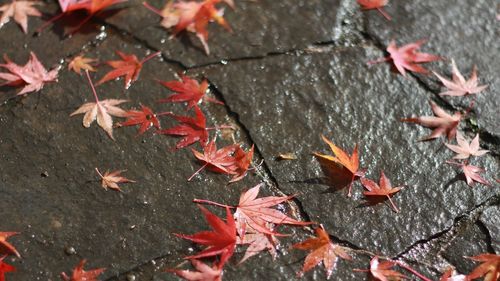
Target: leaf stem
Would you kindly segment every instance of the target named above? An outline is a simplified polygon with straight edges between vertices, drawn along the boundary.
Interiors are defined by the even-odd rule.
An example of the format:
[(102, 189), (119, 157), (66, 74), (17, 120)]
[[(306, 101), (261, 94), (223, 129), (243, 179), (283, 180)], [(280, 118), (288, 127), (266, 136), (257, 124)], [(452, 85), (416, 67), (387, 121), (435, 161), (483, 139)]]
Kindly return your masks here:
[(235, 128), (231, 125), (219, 125), (221, 126), (208, 127), (204, 129), (209, 130), (227, 129), (231, 129), (235, 130)]
[(223, 204), (208, 200), (200, 199), (193, 199), (194, 204), (195, 203), (199, 203), (212, 205), (227, 208), (236, 208), (233, 206), (231, 206)]
[(96, 103), (99, 103), (99, 100), (94, 86), (90, 77), (89, 72), (88, 70), (85, 70), (87, 78), (91, 87), (92, 91), (96, 101)]
[(191, 181), (193, 177), (202, 171), (208, 164), (209, 163), (205, 163), (202, 167), (198, 169), (195, 173), (188, 178), (188, 181)]
[(36, 30), (36, 33), (40, 33), (51, 24), (59, 19), (65, 15), (65, 12), (63, 12), (51, 18), (40, 27)]
[(386, 195), (390, 202), (393, 208), (396, 213), (399, 213), (399, 210), (394, 203), (391, 198), (391, 196), (387, 195)]
[(148, 3), (147, 2), (143, 2), (142, 4), (143, 6), (159, 16), (163, 17), (162, 11), (152, 6)]
[(145, 58), (141, 60), (140, 64), (141, 63), (142, 64), (158, 55), (158, 54), (162, 53), (159, 51), (157, 52), (156, 52), (152, 54), (151, 54)]
[(391, 17), (380, 7), (378, 7), (377, 10), (389, 21), (391, 21)]
[(160, 116), (169, 115), (173, 115), (173, 112), (169, 111), (170, 112), (166, 112), (156, 113), (155, 116)]
[(402, 262), (398, 261), (393, 261), (397, 264), (405, 269), (409, 271), (413, 274), (421, 279), (421, 280), (426, 281), (433, 281), (418, 272), (414, 269), (408, 265)]
[(391, 59), (389, 58), (391, 57), (383, 57), (385, 58), (380, 58), (376, 60), (370, 61), (367, 62), (368, 66), (369, 65), (380, 63), (385, 62)]

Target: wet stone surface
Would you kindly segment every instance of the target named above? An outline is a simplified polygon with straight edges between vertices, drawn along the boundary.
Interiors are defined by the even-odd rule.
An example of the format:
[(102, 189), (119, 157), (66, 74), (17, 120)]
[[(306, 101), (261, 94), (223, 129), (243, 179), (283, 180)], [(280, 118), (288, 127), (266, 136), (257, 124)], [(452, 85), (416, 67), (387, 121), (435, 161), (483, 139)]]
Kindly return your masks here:
[[(499, 62), (495, 48), (499, 42), (494, 2), (484, 0), (467, 3), (463, 1), (393, 1), (385, 10), (395, 18), (389, 23), (374, 11), (362, 12), (350, 1), (310, 1), (236, 0), (236, 9), (225, 8), (225, 17), (235, 31), (231, 34), (215, 24), (209, 24), (211, 55), (205, 56), (195, 35), (183, 35), (169, 40), (170, 33), (159, 26), (159, 18), (136, 1), (120, 4), (124, 9), (105, 13), (83, 32), (67, 38), (58, 24), (37, 36), (33, 32), (44, 21), (29, 17), (30, 34), (25, 36), (14, 22), (9, 22), (0, 29), (0, 47), (13, 61), (24, 64), (33, 50), (47, 68), (60, 67), (59, 82), (45, 85), (42, 92), (15, 98), (18, 88), (0, 87), (0, 106), (0, 231), (16, 231), (21, 233), (8, 239), (20, 252), (22, 259), (7, 257), (7, 261), (17, 267), (17, 272), (7, 274), (7, 280), (60, 280), (60, 272), (68, 272), (83, 258), (88, 260), (86, 268), (107, 267), (101, 280), (180, 280), (163, 270), (176, 267), (189, 268), (182, 258), (201, 249), (173, 234), (178, 233), (192, 234), (209, 228), (192, 199), (201, 198), (235, 206), (242, 191), (264, 181), (260, 196), (297, 194), (293, 202), (279, 207), (290, 216), (323, 224), (334, 242), (352, 248), (353, 261), (340, 260), (330, 280), (366, 280), (368, 274), (352, 270), (368, 268), (370, 253), (407, 261), (433, 280), (450, 264), (465, 274), (476, 264), (462, 257), (500, 250), (498, 169), (500, 152), (499, 135)], [(68, 116), (81, 105), (95, 100), (85, 78), (67, 70), (67, 59), (79, 53), (104, 61), (118, 59), (117, 50), (143, 58), (160, 49), (163, 55), (145, 63), (138, 80), (125, 90), (122, 78), (96, 87), (100, 99), (116, 98), (130, 100), (120, 107), (126, 109), (139, 108), (142, 103), (157, 112), (171, 111), (181, 115), (189, 114), (181, 104), (157, 104), (158, 100), (172, 94), (157, 82), (177, 79), (177, 73), (185, 71), (199, 79), (206, 77), (211, 83), (210, 96), (224, 101), (226, 105), (202, 104), (209, 126), (230, 124), (238, 128), (231, 134), (210, 132), (220, 146), (239, 141), (247, 150), (253, 143), (257, 149), (253, 164), (264, 163), (240, 182), (227, 187), (228, 177), (204, 171), (188, 183), (187, 179), (200, 167), (189, 149), (173, 151), (177, 138), (156, 135), (151, 131), (136, 137), (137, 127), (114, 128), (115, 142), (94, 122), (88, 129), (82, 126), (83, 115)], [(442, 145), (443, 139), (427, 142), (417, 142), (431, 131), (416, 125), (400, 123), (400, 118), (433, 114), (427, 102), (433, 99), (450, 112), (467, 108), (471, 99), (441, 99), (436, 96), (442, 89), (433, 76), (402, 76), (392, 72), (388, 63), (367, 67), (366, 62), (384, 56), (383, 49), (392, 38), (402, 45), (422, 38), (430, 39), (422, 50), (456, 60), (460, 70), (467, 77), (474, 63), (478, 66), (480, 81), (491, 86), (477, 97), (474, 110), (460, 128), (470, 138), (481, 131), (482, 145), (493, 152), (470, 163), (486, 168), (485, 178), (493, 185), (468, 187), (456, 169), (443, 163), (454, 155)], [(330, 154), (321, 133), (349, 153), (359, 143), (361, 167), (367, 168), (367, 178), (377, 180), (382, 169), (395, 186), (405, 186), (393, 199), (402, 212), (394, 213), (387, 202), (373, 206), (365, 206), (360, 181), (354, 182), (352, 198), (346, 197), (346, 189), (335, 190), (322, 183), (323, 173), (311, 153), (316, 151)], [(267, 252), (237, 265), (246, 248), (240, 248), (224, 271), (224, 280), (326, 280), (322, 265), (300, 278), (296, 274), (302, 266), (307, 252), (289, 249), (291, 245), (312, 236), (311, 228), (282, 227), (279, 231), (292, 235), (282, 238), (275, 262)], [(95, 167), (102, 171), (126, 169), (123, 175), (138, 182), (122, 185), (122, 193), (101, 189)], [(57, 5), (52, 0), (39, 7), (47, 19), (57, 12)], [(431, 69), (450, 76), (449, 60), (428, 65)], [(110, 68), (102, 64), (91, 76), (97, 82)], [(279, 161), (275, 158), (281, 153), (294, 153), (298, 160)], [(162, 129), (172, 127), (177, 122), (165, 116), (161, 118)], [(209, 207), (216, 215), (225, 216), (221, 208)], [(161, 8), (164, 2), (152, 1), (151, 5)]]

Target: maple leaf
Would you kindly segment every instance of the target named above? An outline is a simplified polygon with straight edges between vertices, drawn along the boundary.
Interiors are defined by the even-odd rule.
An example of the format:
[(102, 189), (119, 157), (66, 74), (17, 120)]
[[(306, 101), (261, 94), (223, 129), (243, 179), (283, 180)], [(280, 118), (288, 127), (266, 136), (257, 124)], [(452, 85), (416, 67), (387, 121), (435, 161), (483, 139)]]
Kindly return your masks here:
[(235, 159), (232, 155), (236, 150), (239, 146), (235, 144), (227, 146), (218, 150), (214, 139), (203, 147), (203, 153), (196, 151), (198, 150), (192, 149), (193, 155), (200, 161), (203, 163), (203, 166), (194, 173), (188, 180), (189, 181), (197, 174), (202, 170), (206, 168), (217, 173), (230, 174), (236, 174), (231, 169), (230, 171), (230, 166), (234, 165)]
[(5, 273), (11, 272), (15, 272), (16, 270), (17, 269), (13, 266), (8, 264), (3, 261), (7, 256), (5, 255), (1, 257), (0, 258), (0, 281), (5, 281)]
[(9, 254), (17, 256), (19, 258), (21, 257), (19, 253), (13, 245), (6, 241), (11, 236), (19, 234), (18, 232), (0, 232), (0, 254)]
[(371, 259), (370, 264), (370, 271), (371, 275), (377, 279), (382, 281), (395, 280), (400, 280), (406, 278), (406, 276), (394, 270), (391, 270), (392, 267), (396, 265), (396, 263), (392, 261), (389, 260), (380, 262), (378, 256), (376, 256)]
[(378, 60), (369, 62), (369, 64), (373, 64), (383, 62), (388, 60), (392, 60), (393, 64), (402, 75), (406, 77), (406, 69), (413, 72), (425, 74), (429, 72), (419, 64), (434, 61), (442, 59), (438, 56), (434, 55), (425, 53), (421, 53), (417, 51), (424, 42), (425, 44), (425, 40), (421, 40), (416, 42), (407, 44), (399, 48), (396, 45), (395, 41), (391, 41), (387, 48), (388, 56)]
[(39, 5), (40, 3), (29, 1), (25, 1), (13, 0), (11, 3), (0, 6), (0, 12), (3, 12), (0, 18), (0, 27), (1, 27), (8, 22), (10, 17), (13, 17), (16, 22), (20, 25), (24, 33), (28, 34), (28, 16), (35, 16), (39, 17), (42, 15), (33, 5)]
[(472, 257), (468, 257), (475, 261), (481, 262), (482, 263), (478, 266), (470, 273), (466, 276), (471, 280), (476, 279), (482, 277), (484, 277), (483, 281), (496, 281), (500, 279), (500, 256), (498, 255), (486, 253), (487, 254), (482, 254)]
[(101, 178), (101, 186), (105, 189), (107, 190), (109, 188), (118, 191), (122, 191), (118, 185), (118, 183), (133, 183), (136, 181), (128, 179), (122, 176), (121, 177), (121, 173), (127, 171), (125, 170), (119, 170), (112, 172), (106, 171), (103, 176), (103, 174), (97, 169), (99, 168), (95, 168), (96, 171)]
[(452, 116), (447, 113), (440, 107), (436, 104), (430, 100), (430, 105), (433, 112), (434, 112), (435, 116), (426, 116), (410, 118), (404, 118), (400, 120), (403, 122), (407, 122), (419, 124), (425, 127), (434, 129), (430, 135), (420, 140), (420, 141), (424, 141), (433, 139), (437, 138), (442, 135), (446, 135), (449, 141), (456, 136), (457, 128), (463, 116), (460, 112), (455, 112)]
[(391, 20), (391, 18), (382, 8), (388, 4), (388, 0), (357, 0), (358, 4), (362, 7), (363, 10), (377, 9), (387, 20)]
[[(244, 256), (238, 263), (239, 265), (251, 257), (256, 255), (265, 250), (269, 251), (274, 261), (277, 255), (277, 251), (276, 249), (278, 242), (274, 235), (270, 235), (256, 232), (257, 233), (250, 233), (246, 232), (243, 238), (238, 237), (238, 241), (237, 244), (244, 245), (248, 244), (249, 245), (245, 252)], [(270, 224), (268, 224), (268, 228), (272, 230)]]
[(349, 185), (348, 197), (350, 197), (352, 193), (352, 184), (356, 179), (364, 176), (364, 170), (359, 169), (358, 145), (355, 146), (351, 156), (335, 145), (323, 135), (322, 136), (323, 141), (327, 143), (332, 151), (334, 155), (326, 155), (315, 152), (313, 154), (320, 164), (321, 168), (330, 181), (330, 183), (339, 188)]
[(157, 131), (158, 134), (162, 134), (179, 136), (184, 137), (176, 144), (175, 148), (178, 149), (188, 146), (196, 142), (200, 142), (203, 148), (207, 144), (208, 140), (208, 131), (206, 127), (206, 120), (205, 116), (198, 106), (194, 107), (195, 114), (194, 118), (187, 116), (178, 116), (173, 114), (169, 114), (176, 120), (181, 123), (181, 124), (168, 129), (160, 130)]
[(4, 59), (7, 64), (0, 64), (0, 67), (7, 69), (10, 73), (0, 73), (0, 78), (8, 81), (0, 85), (0, 86), (7, 85), (15, 86), (20, 85), (25, 85), (21, 91), (16, 95), (23, 95), (32, 92), (40, 91), (46, 83), (57, 81), (58, 69), (54, 69), (50, 71), (47, 71), (38, 59), (34, 52), (30, 52), (30, 58), (26, 65), (22, 66), (13, 63), (5, 54)]
[(473, 140), (469, 143), (460, 132), (457, 132), (456, 136), (457, 144), (459, 145), (453, 145), (446, 143), (445, 144), (449, 149), (457, 153), (453, 158), (456, 159), (468, 159), (471, 155), (476, 156), (481, 156), (489, 152), (488, 150), (481, 150), (479, 144), (479, 134), (477, 134)]
[(207, 246), (207, 248), (195, 255), (186, 257), (186, 259), (195, 259), (221, 255), (219, 265), (220, 269), (227, 261), (233, 255), (236, 243), (236, 226), (235, 221), (228, 207), (226, 207), (226, 222), (225, 222), (202, 206), (198, 205), (206, 220), (210, 225), (214, 231), (203, 231), (192, 235), (176, 234), (178, 237), (192, 241), (198, 244)]
[[(162, 22), (162, 26), (168, 29), (174, 27), (173, 36), (185, 30), (195, 33), (200, 40), (207, 55), (210, 51), (207, 43), (208, 39), (208, 33), (207, 26), (210, 21), (215, 21), (229, 31), (232, 31), (230, 27), (223, 17), (223, 10), (216, 9), (215, 5), (221, 2), (221, 0), (206, 0), (202, 2), (188, 1), (183, 1), (175, 3), (171, 2), (168, 2), (164, 9), (160, 11), (145, 2), (142, 4), (146, 7), (163, 18)], [(225, 0), (223, 1), (229, 4), (233, 4), (232, 1)]]
[(155, 114), (148, 106), (141, 105), (141, 110), (131, 110), (127, 111), (123, 117), (129, 118), (126, 121), (117, 123), (116, 127), (127, 126), (131, 126), (140, 125), (137, 135), (141, 135), (145, 132), (150, 128), (154, 126), (156, 129), (160, 129), (160, 122), (158, 118), (159, 114)]
[(93, 93), (94, 94), (95, 102), (90, 102), (84, 104), (75, 111), (69, 115), (72, 116), (79, 114), (85, 114), (83, 120), (83, 126), (88, 128), (93, 121), (97, 119), (97, 123), (100, 127), (104, 129), (110, 138), (114, 140), (114, 138), (112, 134), (113, 126), (112, 116), (121, 117), (126, 117), (126, 111), (116, 106), (122, 103), (127, 102), (127, 100), (112, 99), (108, 99), (100, 101), (98, 97), (93, 84), (90, 78), (89, 72), (86, 69), (86, 74)]
[(122, 60), (108, 61), (105, 63), (115, 69), (109, 72), (96, 83), (96, 87), (97, 86), (103, 83), (117, 78), (123, 76), (126, 78), (124, 80), (125, 84), (125, 89), (128, 89), (130, 87), (131, 83), (137, 80), (143, 65), (147, 61), (161, 53), (159, 52), (154, 53), (139, 61), (135, 55), (128, 55), (120, 51), (116, 51), (116, 54), (121, 57)]
[(85, 11), (87, 15), (70, 33), (71, 34), (76, 32), (94, 16), (110, 6), (124, 2), (128, 0), (71, 0), (67, 1), (63, 0), (59, 2), (62, 12), (48, 20), (44, 25), (37, 29), (38, 34), (51, 24), (56, 21), (63, 17), (67, 16), (71, 16), (72, 13), (76, 11)]
[(453, 81), (450, 81), (444, 78), (435, 72), (433, 72), (448, 90), (448, 91), (440, 93), (441, 96), (447, 95), (450, 96), (463, 96), (475, 94), (479, 93), (488, 87), (488, 85), (484, 85), (478, 86), (477, 70), (475, 65), (473, 68), (471, 76), (469, 80), (465, 80), (465, 79), (459, 71), (456, 65), (454, 60), (452, 60), (452, 77)]
[(391, 198), (394, 194), (400, 191), (402, 187), (392, 187), (389, 179), (385, 175), (383, 171), (381, 171), (380, 179), (379, 180), (379, 184), (377, 184), (371, 180), (364, 178), (360, 179), (362, 184), (368, 191), (364, 191), (362, 195), (369, 196), (380, 197), (382, 196), (388, 198), (395, 212), (400, 212), (394, 203)]
[(440, 278), (439, 281), (470, 281), (467, 277), (466, 275), (456, 274), (454, 274), (454, 272), (453, 268), (450, 267)]
[(80, 262), (73, 270), (71, 277), (70, 277), (64, 272), (60, 273), (63, 280), (68, 281), (98, 281), (97, 277), (105, 271), (105, 268), (101, 268), (95, 269), (89, 271), (85, 271), (83, 268), (86, 262), (86, 260), (84, 259), (80, 261)]
[(323, 262), (326, 271), (327, 279), (330, 277), (336, 265), (338, 257), (349, 260), (353, 259), (347, 254), (346, 249), (336, 244), (332, 243), (327, 232), (322, 228), (322, 226), (315, 229), (316, 234), (316, 238), (311, 238), (299, 243), (292, 245), (293, 248), (303, 250), (310, 250), (311, 252), (306, 256), (302, 270), (298, 273), (300, 277), (306, 272), (310, 270), (322, 262)]
[(251, 148), (246, 152), (239, 146), (237, 146), (235, 152), (233, 156), (235, 160), (233, 165), (229, 166), (229, 170), (234, 174), (233, 178), (228, 183), (233, 183), (243, 179), (246, 175), (250, 167), (253, 158), (254, 150), (254, 145), (252, 144)]
[(177, 93), (164, 99), (160, 99), (159, 102), (187, 102), (187, 109), (189, 110), (200, 102), (206, 101), (215, 103), (220, 104), (224, 104), (219, 101), (205, 96), (208, 89), (208, 82), (205, 78), (200, 85), (196, 80), (184, 75), (181, 75), (181, 81), (159, 81), (162, 85)]
[(485, 171), (485, 170), (479, 167), (471, 165), (468, 165), (467, 160), (465, 163), (461, 163), (450, 161), (446, 161), (447, 164), (459, 166), (462, 170), (466, 179), (467, 184), (472, 187), (474, 182), (478, 182), (488, 186), (492, 185), (478, 174)]
[[(238, 229), (245, 229), (247, 225), (257, 232), (270, 235), (274, 235), (278, 234), (267, 227), (267, 223), (280, 224), (300, 225), (301, 226), (313, 224), (310, 222), (303, 222), (290, 218), (278, 210), (270, 208), (293, 198), (295, 196), (272, 196), (257, 198), (260, 188), (263, 184), (259, 184), (245, 192), (241, 194), (238, 206), (234, 215), (235, 219), (241, 223), (241, 227)], [(239, 231), (241, 236), (245, 236), (245, 231)]]
[(81, 69), (82, 69), (94, 72), (96, 71), (94, 67), (90, 64), (97, 61), (96, 59), (89, 58), (85, 58), (85, 57), (80, 55), (75, 57), (69, 62), (68, 66), (68, 70), (72, 70), (77, 73), (81, 75)]
[(174, 274), (186, 280), (195, 281), (222, 281), (222, 269), (219, 265), (210, 266), (198, 260), (194, 259), (189, 259), (197, 271), (195, 272), (187, 270), (167, 269), (166, 271)]

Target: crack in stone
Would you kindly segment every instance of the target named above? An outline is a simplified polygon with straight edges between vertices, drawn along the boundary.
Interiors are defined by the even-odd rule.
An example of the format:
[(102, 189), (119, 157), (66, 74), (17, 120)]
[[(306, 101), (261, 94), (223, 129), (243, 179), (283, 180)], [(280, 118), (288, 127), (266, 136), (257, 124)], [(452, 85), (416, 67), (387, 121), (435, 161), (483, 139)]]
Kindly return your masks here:
[(496, 253), (495, 249), (493, 247), (492, 241), (493, 239), (490, 232), (484, 223), (479, 219), (478, 219), (475, 223), (481, 231), (486, 237), (487, 251), (490, 253)]

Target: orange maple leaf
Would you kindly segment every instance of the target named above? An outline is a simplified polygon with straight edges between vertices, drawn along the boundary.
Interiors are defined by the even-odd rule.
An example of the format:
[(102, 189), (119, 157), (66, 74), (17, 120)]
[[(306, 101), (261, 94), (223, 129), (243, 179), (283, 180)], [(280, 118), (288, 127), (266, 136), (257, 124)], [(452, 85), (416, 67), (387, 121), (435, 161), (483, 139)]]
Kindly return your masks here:
[(334, 155), (327, 155), (314, 152), (313, 154), (319, 162), (322, 169), (332, 185), (337, 188), (342, 188), (347, 185), (349, 185), (348, 197), (352, 195), (352, 184), (356, 179), (364, 176), (365, 171), (359, 168), (358, 145), (355, 146), (351, 156), (350, 156), (345, 152), (334, 144), (324, 136), (322, 136), (323, 141), (328, 144)]
[(95, 168), (96, 171), (101, 178), (101, 185), (104, 189), (108, 189), (109, 188), (117, 191), (121, 191), (120, 187), (119, 187), (118, 183), (129, 183), (129, 182), (133, 183), (136, 181), (125, 178), (121, 176), (121, 173), (127, 171), (125, 170), (119, 170), (111, 172), (107, 171), (103, 174), (97, 169), (99, 168)]
[(338, 257), (349, 260), (352, 259), (347, 253), (346, 249), (336, 244), (332, 243), (327, 232), (326, 232), (322, 226), (315, 229), (316, 235), (318, 237), (308, 239), (300, 243), (295, 244), (291, 247), (302, 250), (310, 250), (310, 252), (305, 259), (302, 270), (298, 273), (300, 277), (306, 272), (310, 270), (322, 262), (324, 264), (328, 280), (337, 264)]
[(68, 281), (98, 281), (97, 277), (105, 271), (105, 268), (101, 268), (95, 269), (89, 271), (85, 271), (83, 268), (86, 262), (85, 258), (84, 260), (81, 260), (79, 264), (74, 268), (71, 277), (70, 277), (64, 272), (60, 273), (63, 280)]
[(19, 258), (21, 257), (19, 253), (13, 245), (6, 241), (11, 236), (19, 234), (18, 232), (0, 232), (0, 254), (11, 254), (16, 256)]
[(77, 73), (81, 75), (81, 71), (82, 69), (94, 72), (96, 71), (94, 67), (90, 64), (97, 61), (97, 59), (87, 58), (81, 55), (78, 55), (71, 60), (68, 65), (68, 70), (72, 70)]
[(500, 255), (490, 254), (482, 254), (469, 258), (473, 260), (483, 262), (478, 266), (469, 274), (467, 276), (470, 280), (477, 279), (481, 277), (484, 277), (483, 281), (496, 281), (500, 279)]

